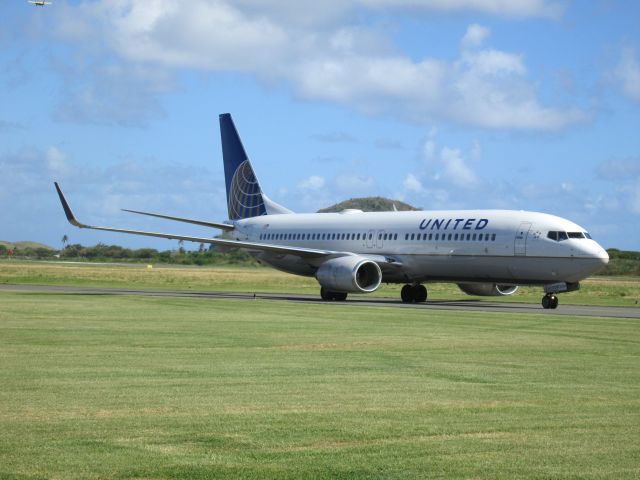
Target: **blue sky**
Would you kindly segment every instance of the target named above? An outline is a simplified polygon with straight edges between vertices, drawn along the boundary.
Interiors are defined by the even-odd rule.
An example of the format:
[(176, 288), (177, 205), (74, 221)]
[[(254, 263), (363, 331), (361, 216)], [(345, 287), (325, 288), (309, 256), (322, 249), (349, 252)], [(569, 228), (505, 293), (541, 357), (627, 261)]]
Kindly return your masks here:
[(0, 240), (35, 240), (57, 246), (65, 233), (73, 243), (94, 244), (98, 242), (175, 249), (175, 242), (73, 229), (65, 221), (51, 182), (60, 181), (79, 219), (88, 223), (208, 235), (213, 232), (123, 213), (121, 207), (216, 220), (227, 218), (217, 114), (231, 111), (265, 193), (295, 211), (310, 212), (350, 197), (380, 195), (400, 199), (425, 209), (502, 208), (543, 211), (571, 219), (588, 229), (605, 247), (640, 250), (640, 8), (640, 3), (609, 0), (587, 2), (544, 0), (328, 0), (320, 2), (273, 0), (129, 0), (59, 1), (41, 9), (18, 0), (0, 3), (0, 230)]

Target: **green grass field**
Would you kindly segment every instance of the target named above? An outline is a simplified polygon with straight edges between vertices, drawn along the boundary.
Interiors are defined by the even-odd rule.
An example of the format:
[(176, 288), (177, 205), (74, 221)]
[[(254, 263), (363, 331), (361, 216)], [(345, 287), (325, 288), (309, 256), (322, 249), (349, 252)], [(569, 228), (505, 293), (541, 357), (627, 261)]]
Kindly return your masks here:
[[(148, 269), (146, 265), (59, 263), (12, 261), (0, 261), (0, 284), (33, 284), (91, 286), (127, 288), (187, 290), (293, 293), (319, 295), (319, 285), (314, 278), (296, 276), (280, 272), (270, 268), (208, 267), (166, 267)], [(640, 302), (640, 277), (594, 277), (583, 281), (581, 290), (560, 295), (560, 304), (638, 306)], [(430, 298), (436, 300), (456, 300), (474, 298), (481, 300), (514, 302), (525, 302), (539, 304), (543, 295), (542, 287), (521, 287), (515, 295), (504, 297), (471, 297), (461, 292), (455, 284), (427, 284)], [(379, 290), (369, 295), (399, 299), (402, 285), (382, 285)]]
[(138, 478), (142, 479), (267, 478), (453, 478), (468, 479), (481, 478), (640, 478), (640, 326), (638, 320), (468, 312), (342, 306), (338, 304), (299, 305), (286, 302), (12, 293), (1, 292), (0, 305), (0, 478)]

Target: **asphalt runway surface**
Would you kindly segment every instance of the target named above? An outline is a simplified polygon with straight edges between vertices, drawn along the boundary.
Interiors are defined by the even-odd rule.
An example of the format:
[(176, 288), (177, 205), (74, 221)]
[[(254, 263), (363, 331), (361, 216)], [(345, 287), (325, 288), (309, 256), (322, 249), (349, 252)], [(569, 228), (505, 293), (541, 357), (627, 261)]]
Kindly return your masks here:
[(474, 299), (450, 301), (444, 300), (433, 300), (418, 304), (405, 304), (398, 299), (370, 297), (362, 295), (351, 295), (347, 301), (339, 302), (327, 302), (314, 295), (279, 294), (265, 293), (239, 292), (145, 290), (136, 289), (62, 286), (34, 285), (0, 285), (0, 291), (35, 293), (51, 293), (75, 295), (119, 295), (219, 299), (232, 299), (249, 301), (260, 300), (293, 302), (311, 304), (405, 308), (429, 310), (454, 310), (524, 314), (539, 314), (584, 316), (640, 319), (640, 307), (587, 306), (579, 305), (563, 305), (561, 295), (559, 308), (553, 310), (545, 310), (538, 304), (507, 302), (483, 301)]

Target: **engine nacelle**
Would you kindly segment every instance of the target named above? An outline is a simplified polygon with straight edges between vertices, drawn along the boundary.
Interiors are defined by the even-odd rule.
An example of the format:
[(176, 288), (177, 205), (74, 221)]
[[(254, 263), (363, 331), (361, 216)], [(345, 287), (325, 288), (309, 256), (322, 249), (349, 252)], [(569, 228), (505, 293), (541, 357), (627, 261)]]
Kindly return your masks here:
[(316, 273), (316, 278), (321, 285), (329, 291), (353, 293), (369, 293), (375, 291), (380, 285), (382, 278), (382, 274), (380, 268), (377, 263), (360, 256), (355, 255), (353, 256), (346, 256), (330, 259), (321, 264)]
[(490, 283), (461, 283), (457, 285), (463, 292), (469, 295), (486, 296), (505, 296), (514, 294), (518, 289), (518, 285), (502, 285)]

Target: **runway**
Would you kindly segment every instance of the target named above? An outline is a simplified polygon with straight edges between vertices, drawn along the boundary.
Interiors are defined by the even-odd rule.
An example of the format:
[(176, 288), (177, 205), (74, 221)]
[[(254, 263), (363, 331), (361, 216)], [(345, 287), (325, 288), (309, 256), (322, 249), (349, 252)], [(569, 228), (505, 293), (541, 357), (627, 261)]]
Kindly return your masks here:
[(239, 292), (145, 290), (137, 289), (37, 285), (0, 285), (0, 291), (34, 293), (51, 293), (75, 295), (120, 295), (197, 298), (277, 301), (324, 305), (384, 307), (421, 309), (426, 311), (437, 310), (455, 310), (525, 314), (564, 315), (640, 319), (640, 307), (585, 306), (581, 305), (561, 305), (555, 310), (545, 310), (538, 304), (509, 302), (482, 301), (474, 299), (450, 301), (442, 300), (433, 300), (420, 304), (406, 304), (394, 299), (352, 295), (345, 302), (327, 302), (314, 295), (279, 294), (265, 293)]

